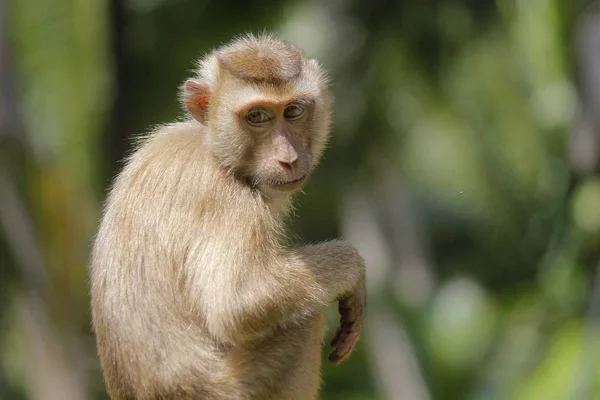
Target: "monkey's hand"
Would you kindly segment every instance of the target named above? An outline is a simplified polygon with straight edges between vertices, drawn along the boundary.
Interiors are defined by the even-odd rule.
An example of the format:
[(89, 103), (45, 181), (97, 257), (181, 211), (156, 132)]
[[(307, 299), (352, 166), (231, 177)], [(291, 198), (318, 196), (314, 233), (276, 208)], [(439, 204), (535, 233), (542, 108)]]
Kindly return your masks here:
[(340, 316), (340, 325), (335, 335), (330, 344), (333, 350), (329, 357), (329, 361), (336, 365), (338, 365), (349, 357), (355, 345), (358, 340), (363, 322), (363, 318), (366, 306), (366, 296), (364, 284), (361, 284), (350, 294), (340, 298), (338, 308)]

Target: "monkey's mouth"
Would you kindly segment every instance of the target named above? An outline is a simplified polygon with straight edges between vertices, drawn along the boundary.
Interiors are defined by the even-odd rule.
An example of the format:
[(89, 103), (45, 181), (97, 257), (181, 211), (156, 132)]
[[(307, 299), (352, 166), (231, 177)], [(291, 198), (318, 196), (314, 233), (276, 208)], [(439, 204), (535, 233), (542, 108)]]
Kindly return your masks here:
[(304, 180), (306, 179), (307, 175), (305, 175), (297, 179), (288, 181), (284, 180), (277, 180), (269, 179), (265, 181), (268, 185), (277, 190), (284, 191), (291, 191), (296, 189), (300, 187)]

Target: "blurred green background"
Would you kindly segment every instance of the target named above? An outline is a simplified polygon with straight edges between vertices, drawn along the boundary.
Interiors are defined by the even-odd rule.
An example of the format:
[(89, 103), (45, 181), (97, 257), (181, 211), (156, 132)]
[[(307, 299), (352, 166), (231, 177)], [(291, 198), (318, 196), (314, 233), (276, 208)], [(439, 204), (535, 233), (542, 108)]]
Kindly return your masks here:
[[(342, 236), (353, 242), (367, 259), (370, 308), (360, 346), (350, 361), (337, 368), (324, 364), (323, 400), (420, 399), (600, 399), (600, 278), (596, 278), (600, 246), (600, 5), (587, 0), (303, 0), (293, 1), (123, 0), (0, 0), (0, 399), (106, 399), (90, 327), (86, 263), (107, 186), (118, 170), (134, 136), (182, 115), (176, 92), (201, 54), (243, 32), (270, 30), (302, 47), (308, 55), (319, 58), (331, 74), (336, 99), (333, 138), (322, 165), (298, 199), (298, 213), (291, 226), (301, 240), (312, 241)], [(330, 334), (335, 327), (335, 310), (331, 310)]]

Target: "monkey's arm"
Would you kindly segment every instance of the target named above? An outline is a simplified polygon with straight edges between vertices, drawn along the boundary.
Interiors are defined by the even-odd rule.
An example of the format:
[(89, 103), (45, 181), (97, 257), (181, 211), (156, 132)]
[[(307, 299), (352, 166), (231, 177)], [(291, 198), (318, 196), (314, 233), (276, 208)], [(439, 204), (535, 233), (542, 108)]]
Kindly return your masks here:
[[(359, 308), (362, 315), (364, 296), (355, 296), (355, 292), (363, 293), (365, 275), (363, 259), (352, 246), (339, 240), (288, 250), (271, 261), (269, 265), (258, 273), (249, 274), (237, 284), (236, 290), (224, 290), (212, 284), (206, 295), (215, 300), (211, 306), (205, 308), (207, 326), (213, 337), (232, 343), (244, 342), (262, 336), (278, 326), (286, 325), (311, 316), (328, 304), (337, 300), (350, 299), (361, 303)], [(249, 271), (257, 266), (248, 266)]]
[[(342, 289), (339, 295), (334, 299), (339, 301), (338, 309), (340, 316), (340, 325), (334, 337), (330, 343), (334, 350), (329, 356), (329, 360), (337, 365), (349, 357), (359, 336), (363, 321), (363, 316), (366, 306), (366, 301), (364, 263), (360, 264), (360, 272), (358, 280), (354, 282), (351, 288)], [(333, 260), (318, 260), (326, 263), (329, 261), (328, 265), (337, 265), (333, 271), (334, 275), (326, 278), (330, 282), (334, 282), (339, 275), (344, 273), (344, 267), (351, 264), (342, 264), (338, 258), (339, 254), (343, 254), (345, 248), (349, 248), (355, 252), (354, 249), (343, 242), (330, 242), (326, 245), (343, 246), (340, 248), (334, 248), (329, 251), (325, 251), (317, 248), (303, 247), (304, 255), (313, 256), (313, 251), (316, 256), (333, 257)], [(317, 263), (316, 266), (322, 265)], [(361, 260), (360, 256), (356, 253)]]
[(318, 288), (317, 293), (322, 297), (315, 302), (317, 307), (328, 304), (349, 294), (364, 282), (365, 276), (365, 269), (364, 260), (352, 246), (345, 242), (337, 240), (318, 244), (305, 246), (291, 250), (288, 256), (291, 270), (296, 269), (312, 275)]

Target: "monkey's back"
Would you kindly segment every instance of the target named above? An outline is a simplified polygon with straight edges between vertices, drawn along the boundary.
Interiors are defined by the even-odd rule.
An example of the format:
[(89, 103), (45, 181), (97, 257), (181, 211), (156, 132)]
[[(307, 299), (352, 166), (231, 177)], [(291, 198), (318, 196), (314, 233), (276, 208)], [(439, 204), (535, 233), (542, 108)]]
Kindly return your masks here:
[[(99, 354), (109, 392), (114, 399), (269, 399), (308, 399), (316, 397), (319, 384), (323, 315), (318, 315), (294, 326), (281, 327), (255, 341), (241, 344), (219, 342), (208, 333), (205, 317), (196, 302), (203, 287), (190, 288), (189, 275), (202, 274), (203, 259), (219, 251), (235, 251), (251, 234), (238, 236), (232, 244), (227, 220), (220, 221), (228, 205), (214, 203), (223, 199), (233, 202), (240, 201), (238, 189), (226, 187), (229, 183), (203, 149), (202, 136), (197, 124), (182, 123), (165, 127), (145, 142), (132, 156), (115, 182), (107, 201), (99, 231), (95, 241), (90, 268), (93, 324), (97, 339)], [(217, 284), (204, 277), (199, 286)]]

